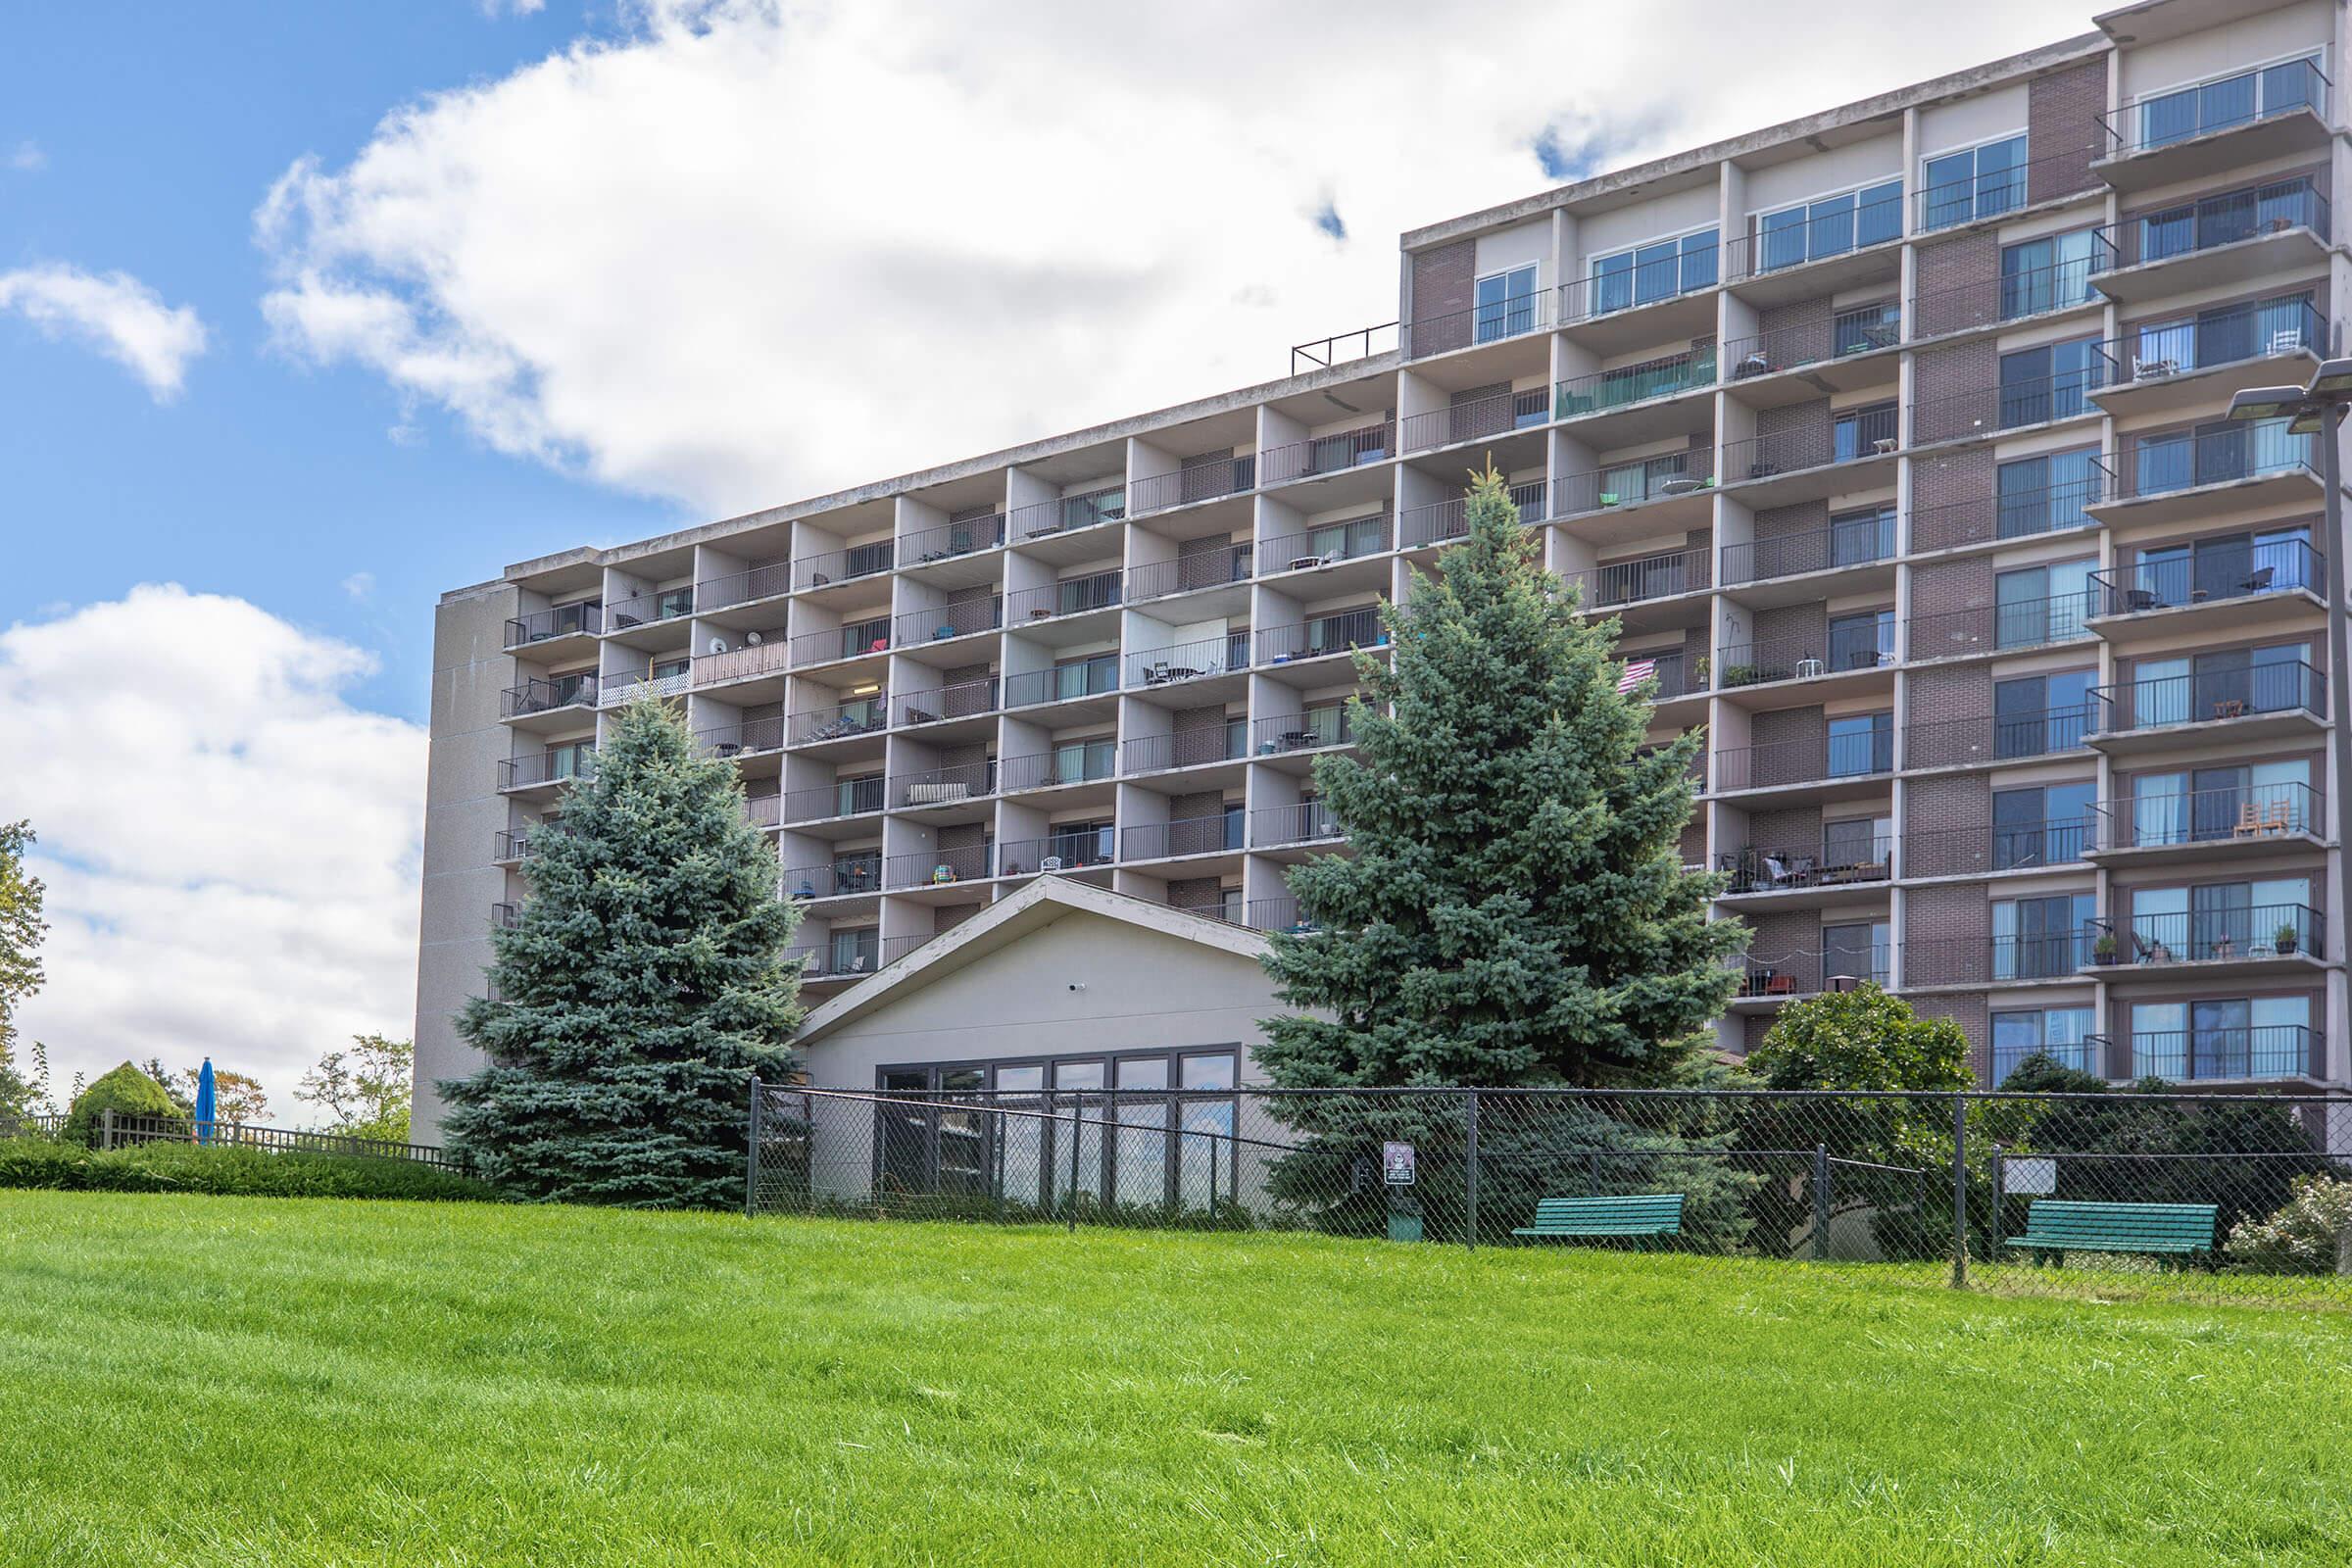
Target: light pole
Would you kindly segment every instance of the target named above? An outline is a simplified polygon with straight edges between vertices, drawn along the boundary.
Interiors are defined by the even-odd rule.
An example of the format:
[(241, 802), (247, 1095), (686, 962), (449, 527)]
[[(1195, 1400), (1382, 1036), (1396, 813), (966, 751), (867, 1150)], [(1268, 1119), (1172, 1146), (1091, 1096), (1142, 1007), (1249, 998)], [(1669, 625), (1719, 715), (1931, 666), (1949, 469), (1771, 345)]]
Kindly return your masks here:
[(2328, 643), (2329, 751), (2336, 847), (2328, 922), (2336, 928), (2338, 952), (2352, 959), (2352, 857), (2346, 853), (2344, 790), (2352, 783), (2352, 660), (2347, 657), (2348, 632), (2346, 608), (2340, 439), (2348, 409), (2352, 411), (2352, 358), (2325, 360), (2307, 385), (2249, 389), (2233, 394), (2227, 417), (2240, 421), (2287, 418), (2289, 434), (2317, 434), (2324, 494), (2324, 572)]

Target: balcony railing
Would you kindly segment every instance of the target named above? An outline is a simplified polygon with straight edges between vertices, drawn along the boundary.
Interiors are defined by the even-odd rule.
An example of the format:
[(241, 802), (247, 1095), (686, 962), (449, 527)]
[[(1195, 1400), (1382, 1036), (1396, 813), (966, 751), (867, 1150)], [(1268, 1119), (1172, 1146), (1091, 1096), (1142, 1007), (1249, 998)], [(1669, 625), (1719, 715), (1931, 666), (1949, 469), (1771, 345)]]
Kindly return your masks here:
[(526, 613), (506, 620), (505, 647), (509, 650), (567, 635), (596, 635), (603, 630), (603, 606), (594, 602), (583, 602)]
[(2011, 379), (1911, 404), (1911, 441), (1914, 446), (1966, 439), (2100, 413), (2088, 394), (2103, 385), (2105, 363), (2095, 357), (2085, 368), (2048, 375)]
[(1565, 326), (1663, 305), (1713, 289), (1720, 279), (1722, 249), (1712, 229), (1701, 236), (1696, 234), (1639, 247), (1646, 261), (1624, 256), (1605, 259), (1610, 264), (1605, 271), (1596, 265), (1604, 259), (1588, 258), (1586, 273), (1570, 279), (1558, 289), (1558, 318)]
[(1247, 755), (1247, 722), (1233, 717), (1215, 725), (1168, 733), (1135, 736), (1121, 743), (1121, 773), (1130, 776), (1241, 760)]
[(2128, 450), (2129, 482), (2114, 485), (2117, 498), (2140, 499), (2277, 474), (2306, 473), (2318, 481), (2312, 438), (2288, 433), (2283, 420), (2232, 424), (2221, 429), (2137, 436)]
[(1250, 667), (1250, 634), (1246, 629), (1230, 631), (1221, 637), (1197, 640), (1177, 645), (1126, 654), (1125, 677), (1128, 687), (1152, 687), (1231, 672)]
[(1813, 678), (1836, 671), (1869, 670), (1891, 665), (1898, 662), (1890, 644), (1866, 640), (1833, 641), (1825, 647), (1824, 639), (1817, 636), (1780, 639), (1723, 647), (1717, 654), (1718, 687), (1727, 689), (1790, 679)]
[(1580, 609), (1596, 612), (1704, 590), (1708, 587), (1709, 551), (1703, 547), (1649, 556), (1637, 560), (1616, 562), (1569, 574), (1566, 579), (1580, 590)]
[(784, 792), (782, 821), (803, 822), (866, 814), (884, 809), (886, 803), (885, 780), (878, 775), (838, 780), (832, 784)]
[(1239, 889), (1224, 889), (1212, 897), (1192, 896), (1180, 900), (1171, 897), (1168, 904), (1169, 908), (1238, 925), (1243, 924), (1243, 904)]
[(2329, 325), (2306, 294), (2298, 294), (2223, 309), (2203, 311), (2185, 318), (2138, 324), (2129, 335), (2099, 344), (2106, 384), (2117, 387), (2151, 384), (2193, 371), (2303, 352), (2326, 359), (2334, 339)]
[(1545, 387), (1539, 387), (1462, 400), (1443, 409), (1407, 416), (1400, 423), (1400, 449), (1408, 454), (1462, 442), (1489, 439), (1518, 429), (1544, 425), (1551, 419), (1551, 399)]
[(896, 560), (895, 542), (889, 539), (879, 539), (794, 560), (790, 564), (793, 584), (796, 589), (818, 587), (871, 575), (891, 569)]
[(994, 874), (994, 846), (984, 843), (953, 848), (935, 848), (929, 851), (893, 856), (888, 860), (884, 886), (895, 891), (923, 886), (940, 886), (986, 879)]
[(708, 727), (695, 732), (695, 738), (714, 755), (722, 759), (780, 750), (785, 743), (785, 723), (780, 715)]
[(942, 527), (918, 531), (902, 537), (896, 544), (895, 557), (904, 567), (914, 567), (1001, 547), (1006, 539), (1006, 516), (1001, 513), (991, 515), (952, 522)]
[(1007, 792), (1049, 788), (1105, 780), (1116, 775), (1117, 744), (1108, 738), (1064, 744), (1049, 752), (1004, 759), (999, 771), (1003, 788)]
[(533, 852), (533, 830), (500, 830), (495, 834), (493, 859), (497, 861), (519, 861), (528, 858)]
[(1914, 723), (1906, 727), (1904, 765), (1908, 769), (1984, 765), (1996, 761), (2037, 757), (2078, 749), (2092, 726), (2096, 704), (2086, 703), (2030, 711)]
[(1726, 894), (1752, 894), (1876, 883), (1888, 880), (1893, 868), (1893, 839), (1887, 834), (1850, 840), (1826, 838), (1801, 850), (1752, 847), (1719, 857), (1718, 869), (1729, 876)]
[(2020, 269), (1912, 298), (1913, 335), (1925, 339), (1989, 325), (2012, 322), (2091, 304), (2099, 298), (2091, 288), (2092, 259), (2086, 255), (2038, 267)]
[(1890, 301), (1838, 311), (1725, 343), (1720, 358), (1733, 383), (1813, 365), (1892, 349), (1901, 342), (1902, 333), (1900, 306)]
[(838, 856), (823, 864), (785, 870), (782, 880), (788, 897), (803, 900), (872, 893), (881, 886), (882, 858), (879, 850)]
[(695, 603), (705, 612), (761, 600), (788, 593), (792, 586), (792, 568), (789, 563), (779, 561), (699, 582), (695, 586)]
[(1305, 532), (1275, 537), (1257, 547), (1254, 558), (1261, 573), (1308, 569), (1382, 553), (1391, 548), (1393, 535), (1390, 515), (1384, 512), (1317, 526)]
[(617, 630), (673, 619), (692, 614), (696, 606), (695, 589), (691, 586), (681, 586), (629, 597), (612, 603), (606, 611), (609, 629)]
[(782, 798), (776, 793), (748, 795), (746, 799), (746, 818), (752, 825), (764, 828), (778, 826), (782, 820)]
[(607, 677), (598, 698), (601, 706), (614, 706), (642, 697), (664, 699), (683, 695), (691, 685), (691, 667), (660, 676), (647, 672), (620, 672)]
[(1520, 336), (1548, 328), (1552, 324), (1553, 303), (1550, 291), (1539, 290), (1518, 297), (1475, 306), (1470, 309), (1420, 318), (1402, 324), (1398, 337), (1405, 358), (1416, 359)]
[(1556, 418), (1569, 419), (1608, 412), (1715, 385), (1717, 377), (1717, 357), (1713, 344), (1668, 356), (1562, 380), (1554, 387), (1553, 408)]
[(1252, 455), (1192, 464), (1174, 471), (1136, 479), (1128, 488), (1134, 514), (1153, 513), (1193, 503), (1207, 501), (1250, 491), (1256, 483), (1256, 458)]
[[(1931, 183), (1915, 193), (1917, 230), (1924, 233), (1993, 219), (2028, 206), (2037, 185), (2054, 194), (2073, 194), (2093, 188), (2085, 155), (2082, 150), (2070, 149), (1958, 178)], [(1930, 154), (1928, 162), (1933, 163), (1941, 155)]]
[(895, 618), (894, 640), (901, 647), (928, 641), (941, 641), (997, 630), (1003, 625), (1004, 597), (993, 596), (903, 613)]
[(1003, 680), (1003, 703), (1008, 709), (1110, 693), (1119, 690), (1119, 655), (1103, 654), (1054, 667), (1005, 676)]
[(1251, 750), (1261, 756), (1349, 745), (1353, 743), (1353, 733), (1347, 707), (1314, 709), (1298, 715), (1281, 715), (1256, 719), (1251, 728)]
[(1899, 243), (1903, 228), (1901, 182), (1897, 176), (1848, 199), (1834, 199), (1758, 218), (1755, 231), (1733, 237), (1723, 245), (1725, 277), (1737, 280), (1793, 269), (1807, 264)]
[(1214, 551), (1138, 565), (1126, 573), (1125, 598), (1130, 603), (1249, 581), (1252, 570), (1252, 550), (1249, 544), (1225, 546)]
[(1816, 571), (1864, 565), (1894, 559), (1895, 549), (1895, 518), (1890, 511), (1832, 522), (1827, 528), (1728, 545), (1722, 547), (1722, 575), (1726, 586), (1762, 581)]
[(1115, 608), (1123, 602), (1123, 573), (1116, 567), (1080, 576), (1064, 578), (1046, 586), (1020, 590), (1005, 597), (1005, 616), (1014, 626), (1055, 617)]
[(787, 726), (791, 744), (803, 745), (878, 732), (885, 728), (887, 720), (887, 703), (885, 694), (878, 693), (845, 703), (808, 710), (789, 715)]
[(1724, 445), (1723, 467), (1726, 484), (1845, 464), (1893, 454), (1899, 447), (1899, 411), (1891, 405), (1867, 409), (1850, 417), (1840, 417), (1814, 425), (1779, 431)]
[(2127, 268), (2171, 260), (2265, 235), (2304, 228), (2319, 234), (2324, 244), (2331, 234), (2328, 203), (2310, 176), (2298, 177), (2214, 194), (2155, 211), (2141, 213), (2093, 230), (2094, 271), (2104, 273)]
[(2131, 1035), (2132, 1070), (2135, 1077), (2158, 1077), (2172, 1082), (2296, 1077), (2325, 1078), (2327, 1069), (2324, 1034), (2301, 1024), (2139, 1032)]
[(1869, 777), (1893, 771), (1892, 732), (1880, 730), (1869, 734), (1816, 737), (1715, 751), (1711, 787), (1719, 792), (1802, 785), (1836, 779)]
[(519, 904), (508, 902), (502, 902), (492, 905), (491, 922), (494, 927), (501, 929), (513, 929), (518, 926), (520, 918)]
[(1000, 847), (1001, 875), (1010, 876), (1078, 869), (1114, 863), (1113, 830), (1107, 825), (1077, 832), (1054, 833), (1051, 836), (1008, 841)]
[(995, 676), (924, 690), (896, 692), (891, 695), (891, 722), (902, 725), (918, 725), (988, 714), (998, 710), (999, 682)]
[(1008, 515), (1007, 532), (1012, 542), (1018, 543), (1123, 519), (1127, 514), (1125, 485), (1118, 484), (1015, 508)]
[(1363, 465), (1385, 463), (1395, 456), (1396, 429), (1391, 420), (1267, 448), (1256, 455), (1257, 484), (1268, 487), (1342, 471)]
[[(1467, 497), (1457, 497), (1449, 500), (1407, 509), (1399, 514), (1400, 536), (1404, 548), (1422, 548), (1467, 535)], [(1546, 516), (1546, 483), (1541, 479), (1510, 484), (1507, 494), (1524, 521), (1541, 521)]]
[(1303, 624), (1261, 628), (1256, 634), (1256, 655), (1259, 664), (1282, 663), (1362, 649), (1387, 647), (1389, 639), (1377, 607), (1364, 608), (1310, 617)]
[(1249, 835), (1250, 846), (1261, 849), (1298, 845), (1336, 839), (1342, 836), (1342, 830), (1327, 805), (1319, 800), (1285, 806), (1259, 808), (1250, 812)]
[(1886, 985), (1890, 982), (1889, 949), (1883, 943), (1825, 951), (1795, 950), (1769, 956), (1752, 954), (1727, 961), (1740, 976), (1739, 995), (1743, 998), (1793, 998), (1820, 994), (1825, 988), (1825, 979), (1850, 979)]
[(2307, 955), (2317, 958), (2325, 955), (2325, 921), (2320, 911), (2296, 903), (2226, 908), (2134, 914), (2126, 930), (2106, 921), (2097, 922), (2102, 935), (2113, 935), (2117, 945), (2115, 963), (2151, 966)]
[(988, 797), (997, 788), (997, 763), (993, 759), (981, 761), (895, 776), (889, 781), (893, 807), (901, 808), (954, 805)]
[(1560, 477), (1550, 497), (1554, 518), (1607, 510), (1705, 491), (1713, 482), (1713, 454), (1710, 446)]
[(1250, 929), (1265, 931), (1284, 931), (1301, 935), (1317, 929), (1304, 915), (1298, 900), (1287, 894), (1248, 901), (1245, 912), (1245, 920)]
[(784, 641), (764, 641), (717, 654), (706, 654), (692, 663), (693, 686), (706, 688), (729, 681), (778, 673), (790, 667), (793, 662), (793, 649)]
[(599, 681), (596, 673), (585, 671), (547, 679), (531, 678), (502, 692), (501, 710), (503, 716), (515, 716), (555, 710), (574, 706), (594, 706), (598, 701)]
[(2106, 157), (2121, 157), (2153, 151), (2171, 144), (2286, 115), (2309, 112), (2325, 119), (2330, 84), (2315, 59), (2306, 58), (2245, 72), (2145, 97), (2111, 115), (2093, 116), (2107, 140)]
[(803, 978), (851, 979), (874, 972), (881, 964), (879, 931), (872, 928), (851, 932), (836, 931), (827, 939), (813, 943), (797, 945), (787, 950), (786, 958), (801, 960)]
[(1971, 656), (1998, 651), (2035, 648), (2090, 636), (2087, 623), (2098, 612), (2102, 597), (2093, 589), (2037, 599), (1975, 606), (1911, 617), (1905, 624), (1905, 647), (1908, 659), (1919, 661)]
[(2266, 713), (2304, 711), (2316, 717), (2324, 713), (2325, 680), (2320, 670), (2300, 661), (2126, 682), (2092, 688), (2092, 705), (2096, 714), (2093, 733), (2108, 734), (2154, 729)]
[(884, 616), (826, 630), (806, 633), (790, 638), (790, 664), (795, 668), (886, 652), (892, 646), (892, 630), (889, 618)]
[(2229, 842), (2255, 844), (2291, 834), (2320, 835), (2326, 822), (2320, 795), (2312, 786), (2298, 781), (2280, 781), (2140, 796), (2097, 803), (2094, 808), (2097, 847), (2104, 850), (2166, 848), (2202, 843)]
[(2035, 488), (1914, 508), (1910, 514), (1912, 549), (1927, 552), (2000, 539), (2032, 537), (2090, 525), (2093, 520), (2083, 509), (2098, 504), (2111, 493), (2112, 476), (2103, 466), (2093, 465), (2081, 477)]
[(1128, 862), (1166, 858), (1241, 851), (1243, 847), (1243, 823), (1239, 812), (1221, 812), (1164, 822), (1134, 825), (1121, 829), (1119, 850), (1122, 859)]
[(2067, 865), (2081, 862), (2093, 841), (2094, 827), (2083, 815), (2070, 817), (1910, 832), (1904, 838), (1904, 875), (1912, 877), (1980, 876), (1998, 871)]
[(2106, 1036), (2091, 1034), (2079, 1041), (2046, 1043), (2034, 1046), (1993, 1044), (1991, 1052), (1992, 1084), (1997, 1087), (2027, 1061), (2037, 1056), (2045, 1058), (2062, 1068), (2102, 1078), (2109, 1076), (2108, 1042)]
[(595, 752), (566, 750), (499, 760), (498, 767), (498, 786), (502, 791), (574, 779), (593, 780), (596, 774)]
[(2091, 573), (2099, 614), (2129, 614), (2274, 593), (2303, 590), (2322, 593), (2326, 579), (2325, 558), (2302, 539), (2279, 539), (2198, 551), (2192, 556), (2165, 556)]

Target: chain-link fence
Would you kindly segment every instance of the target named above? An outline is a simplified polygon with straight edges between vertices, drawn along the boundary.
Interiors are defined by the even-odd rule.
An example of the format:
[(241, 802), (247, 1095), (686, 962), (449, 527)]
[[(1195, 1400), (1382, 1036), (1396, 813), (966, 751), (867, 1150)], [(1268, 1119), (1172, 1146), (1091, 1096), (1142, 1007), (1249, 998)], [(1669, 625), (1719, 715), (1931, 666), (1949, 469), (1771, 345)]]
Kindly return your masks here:
[(1846, 1263), (1910, 1262), (2020, 1286), (2065, 1286), (2080, 1275), (2166, 1272), (2189, 1288), (2240, 1295), (2248, 1282), (2306, 1274), (2352, 1305), (2352, 1098), (2273, 1094), (1956, 1094), (1520, 1090), (1238, 1090), (906, 1094), (759, 1086), (746, 1206), (764, 1212), (1220, 1230), (1288, 1230), (1464, 1246), (1566, 1244)]

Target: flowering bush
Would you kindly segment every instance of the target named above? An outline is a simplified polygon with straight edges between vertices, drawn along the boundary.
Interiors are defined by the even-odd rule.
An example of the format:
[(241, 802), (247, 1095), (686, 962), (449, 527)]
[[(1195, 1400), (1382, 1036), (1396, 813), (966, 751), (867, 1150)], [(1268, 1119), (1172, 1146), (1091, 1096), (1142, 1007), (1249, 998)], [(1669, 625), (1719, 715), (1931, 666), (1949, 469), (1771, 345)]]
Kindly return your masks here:
[(2352, 1181), (2306, 1175), (2292, 1182), (2290, 1200), (2264, 1220), (2245, 1219), (2231, 1230), (2224, 1250), (2234, 1266), (2260, 1272), (2334, 1272), (2352, 1261)]

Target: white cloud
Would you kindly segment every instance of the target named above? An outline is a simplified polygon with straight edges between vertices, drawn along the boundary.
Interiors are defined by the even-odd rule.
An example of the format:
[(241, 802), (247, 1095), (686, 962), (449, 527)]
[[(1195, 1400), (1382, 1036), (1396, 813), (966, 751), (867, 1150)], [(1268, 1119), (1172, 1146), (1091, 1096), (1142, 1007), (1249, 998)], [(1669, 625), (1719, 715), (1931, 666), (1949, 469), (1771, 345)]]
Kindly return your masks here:
[(526, 16), (537, 14), (544, 9), (545, 0), (480, 0), (481, 9), (485, 17), (495, 20), (502, 15)]
[(39, 172), (46, 169), (48, 160), (45, 151), (33, 141), (27, 139), (20, 142), (7, 155), (6, 164), (11, 170), (22, 172)]
[(9, 760), (0, 772), (0, 820), (29, 817), (39, 835), (32, 867), (48, 884), (47, 986), (23, 1011), (24, 1035), (47, 1042), (59, 1081), (155, 1054), (173, 1067), (203, 1058), (260, 1077), (281, 1124), (309, 1117), (292, 1096), (304, 1068), (355, 1032), (409, 1033), (414, 1004), (426, 735), (418, 726), (352, 708), (343, 693), (374, 666), (364, 650), (303, 630), (246, 602), (162, 585), (0, 632), (0, 727)]
[(444, 407), (494, 447), (724, 514), (1283, 374), (1289, 344), (1391, 318), (1399, 230), (1544, 188), (1537, 140), (1621, 162), (1812, 111), (2053, 38), (2064, 27), (2039, 0), (2001, 0), (1896, 15), (1863, 0), (1673, 0), (1600, 8), (1537, 0), (1130, 6), (1060, 0), (955, 7), (892, 0), (638, 0), (633, 30), (394, 111), (347, 168), (295, 163), (256, 216), (278, 280), (264, 305), (278, 341), (302, 357), (368, 366), (407, 396)]
[(208, 333), (192, 307), (167, 307), (155, 290), (125, 272), (116, 271), (100, 276), (68, 266), (50, 265), (0, 272), (0, 312), (13, 309), (51, 335), (79, 337), (137, 375), (159, 403), (176, 397), (183, 387), (186, 365), (205, 350)]
[(356, 602), (366, 602), (371, 598), (375, 587), (375, 579), (370, 571), (362, 570), (351, 573), (342, 580), (340, 585), (346, 596)]

